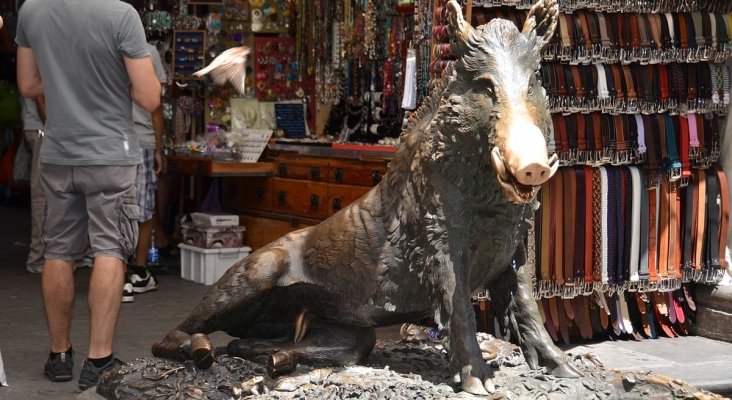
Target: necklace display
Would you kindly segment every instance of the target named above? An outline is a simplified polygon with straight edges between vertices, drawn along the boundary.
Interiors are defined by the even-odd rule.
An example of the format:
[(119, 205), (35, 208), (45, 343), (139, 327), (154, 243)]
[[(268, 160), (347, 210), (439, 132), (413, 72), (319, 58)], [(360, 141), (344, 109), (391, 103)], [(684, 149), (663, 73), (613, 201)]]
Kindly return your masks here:
[[(367, 101), (358, 101), (369, 93), (381, 93), (382, 98), (378, 106), (384, 116), (379, 129), (373, 130), (385, 134), (394, 133), (402, 120), (401, 99), (404, 83), (403, 71), (408, 45), (413, 39), (417, 14), (414, 7), (405, 7), (401, 1), (349, 0), (344, 1), (318, 0), (309, 3), (299, 14), (306, 16), (302, 26), (298, 28), (299, 57), (304, 67), (314, 71), (318, 104), (347, 104), (351, 112), (360, 103), (364, 110), (358, 113), (363, 120), (356, 124), (352, 112), (347, 124), (349, 133), (368, 133), (371, 129), (362, 129), (374, 125), (373, 110), (377, 105)], [(341, 137), (340, 132), (325, 132)], [(340, 124), (330, 123), (328, 130)], [(368, 138), (376, 142), (378, 137)], [(318, 28), (328, 25), (328, 29)], [(331, 114), (331, 119), (339, 117)]]

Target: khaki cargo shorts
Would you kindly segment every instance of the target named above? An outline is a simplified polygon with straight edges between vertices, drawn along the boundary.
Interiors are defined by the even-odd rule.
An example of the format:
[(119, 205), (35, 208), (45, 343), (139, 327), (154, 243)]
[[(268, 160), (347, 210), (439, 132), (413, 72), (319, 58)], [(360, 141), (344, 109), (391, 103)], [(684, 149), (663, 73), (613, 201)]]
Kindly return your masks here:
[(75, 260), (84, 256), (89, 244), (92, 257), (103, 256), (112, 256), (120, 259), (126, 263), (129, 257), (134, 254), (138, 236), (138, 221), (139, 209), (135, 184), (137, 165), (127, 166), (102, 166), (96, 165), (72, 166), (41, 163), (41, 183), (46, 199), (46, 203), (43, 228), (43, 239), (45, 246), (45, 258), (59, 260)]

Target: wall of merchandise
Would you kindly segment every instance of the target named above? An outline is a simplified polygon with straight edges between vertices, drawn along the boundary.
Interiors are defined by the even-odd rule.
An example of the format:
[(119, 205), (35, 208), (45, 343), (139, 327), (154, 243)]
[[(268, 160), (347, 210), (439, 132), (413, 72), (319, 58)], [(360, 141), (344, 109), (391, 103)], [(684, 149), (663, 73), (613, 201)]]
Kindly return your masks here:
[[(528, 248), (534, 264), (537, 282), (535, 293), (551, 336), (557, 341), (613, 336), (640, 339), (687, 334), (695, 322), (694, 283), (715, 284), (721, 279), (727, 266), (725, 262), (729, 203), (726, 178), (718, 164), (720, 140), (729, 103), (729, 69), (726, 63), (730, 55), (732, 26), (729, 2), (647, 1), (572, 2), (560, 1), (560, 20), (554, 40), (545, 51), (540, 73), (552, 114), (550, 148), (558, 153), (562, 168), (540, 192), (541, 209), (536, 214)], [(473, 2), (473, 26), (499, 16), (522, 25), (530, 2), (508, 7), (499, 1)], [(452, 60), (439, 24), (434, 30), (436, 73)], [(501, 334), (488, 302), (482, 301), (479, 314), (484, 326)]]

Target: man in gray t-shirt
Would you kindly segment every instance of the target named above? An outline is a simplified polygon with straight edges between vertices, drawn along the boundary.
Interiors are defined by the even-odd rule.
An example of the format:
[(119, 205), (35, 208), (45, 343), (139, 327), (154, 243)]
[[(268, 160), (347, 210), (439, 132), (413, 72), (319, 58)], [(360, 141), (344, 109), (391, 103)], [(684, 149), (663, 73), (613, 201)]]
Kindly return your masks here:
[(52, 351), (44, 368), (45, 375), (52, 381), (72, 380), (73, 356), (70, 335), (74, 294), (73, 260), (83, 257), (89, 243), (94, 261), (89, 287), (90, 328), (88, 358), (84, 363), (79, 378), (79, 387), (83, 390), (95, 385), (103, 372), (121, 363), (113, 354), (113, 344), (127, 260), (135, 251), (138, 209), (136, 198), (135, 177), (140, 158), (139, 146), (132, 122), (132, 100), (150, 112), (160, 105), (160, 85), (155, 76), (139, 14), (132, 6), (118, 0), (27, 0), (19, 10), (16, 41), (18, 89), (23, 97), (46, 96), (45, 134), (40, 153), (41, 184), (46, 196), (46, 217), (42, 228), (45, 246), (42, 289)]
[[(141, 149), (141, 162), (137, 172), (136, 182), (138, 193), (138, 204), (140, 208), (139, 223), (139, 236), (133, 263), (128, 266), (128, 278), (124, 286), (122, 302), (134, 302), (134, 294), (146, 292), (157, 288), (157, 279), (146, 266), (147, 254), (154, 238), (153, 231), (156, 226), (155, 212), (156, 190), (157, 178), (162, 169), (162, 151), (161, 147), (164, 125), (162, 107), (160, 106), (151, 113), (134, 103), (133, 108), (134, 123)], [(162, 83), (166, 81), (166, 74), (157, 50), (154, 46), (148, 44), (148, 48), (157, 78)], [(157, 234), (163, 234), (162, 229), (158, 229)]]

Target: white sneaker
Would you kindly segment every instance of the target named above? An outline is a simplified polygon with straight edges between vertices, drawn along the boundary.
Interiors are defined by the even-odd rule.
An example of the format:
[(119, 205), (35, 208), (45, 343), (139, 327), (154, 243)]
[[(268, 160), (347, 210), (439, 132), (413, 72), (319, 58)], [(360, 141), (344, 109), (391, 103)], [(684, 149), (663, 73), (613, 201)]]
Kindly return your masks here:
[(143, 277), (133, 272), (130, 276), (130, 280), (132, 287), (133, 293), (144, 293), (156, 289), (158, 285), (156, 278), (146, 268), (145, 272), (145, 276)]
[(122, 303), (127, 303), (134, 302), (134, 296), (133, 287), (132, 283), (128, 282), (126, 282), (123, 287)]

